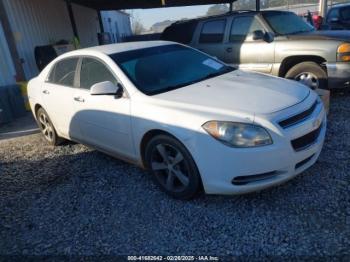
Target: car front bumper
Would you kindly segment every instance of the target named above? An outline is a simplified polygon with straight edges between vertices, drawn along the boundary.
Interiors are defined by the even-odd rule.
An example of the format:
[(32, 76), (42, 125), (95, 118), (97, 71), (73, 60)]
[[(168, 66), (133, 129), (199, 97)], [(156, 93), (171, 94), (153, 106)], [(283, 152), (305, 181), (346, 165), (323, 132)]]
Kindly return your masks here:
[(341, 88), (349, 86), (350, 82), (350, 63), (348, 62), (337, 62), (335, 63), (328, 63), (326, 64), (327, 68), (328, 78), (328, 87), (329, 89), (336, 88)]
[[(221, 143), (213, 138), (206, 135), (199, 136), (198, 140), (196, 144), (197, 149), (194, 157), (201, 175), (204, 189), (207, 194), (242, 194), (260, 190), (283, 183), (309, 168), (316, 162), (322, 149), (326, 131), (326, 115), (322, 103), (319, 103), (318, 108), (310, 117), (301, 123), (286, 130), (279, 129), (271, 132), (274, 143), (270, 146), (266, 146), (253, 148), (232, 148)], [(316, 129), (315, 122), (320, 123), (320, 131), (315, 141), (306, 148), (299, 151), (295, 151), (291, 144), (291, 140), (305, 135)]]

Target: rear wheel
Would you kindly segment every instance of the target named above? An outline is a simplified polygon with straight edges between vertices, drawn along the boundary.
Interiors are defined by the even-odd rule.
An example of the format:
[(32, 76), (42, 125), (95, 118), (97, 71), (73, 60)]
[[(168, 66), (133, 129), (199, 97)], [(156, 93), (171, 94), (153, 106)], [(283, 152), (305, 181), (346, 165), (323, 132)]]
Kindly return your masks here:
[(174, 198), (183, 199), (189, 199), (195, 196), (195, 194), (199, 191), (201, 184), (200, 176), (195, 163), (187, 149), (177, 140), (170, 136), (164, 135), (160, 135), (155, 137), (146, 145), (145, 156), (146, 163), (151, 172), (154, 179), (161, 188), (163, 190)]
[(37, 112), (37, 122), (40, 129), (45, 138), (50, 144), (55, 146), (59, 144), (64, 140), (58, 136), (54, 127), (48, 115), (44, 109), (42, 108), (40, 108)]
[(314, 62), (302, 62), (292, 67), (287, 73), (285, 77), (286, 78), (294, 80), (299, 82), (305, 85), (314, 90), (321, 89), (327, 89), (328, 77), (326, 72), (321, 66)]

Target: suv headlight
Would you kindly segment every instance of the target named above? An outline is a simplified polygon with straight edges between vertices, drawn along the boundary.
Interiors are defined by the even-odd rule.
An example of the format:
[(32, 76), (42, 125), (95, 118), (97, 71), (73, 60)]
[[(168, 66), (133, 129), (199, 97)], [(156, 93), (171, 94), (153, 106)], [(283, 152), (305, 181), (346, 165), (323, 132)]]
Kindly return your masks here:
[(223, 143), (230, 146), (243, 148), (250, 147), (256, 147), (261, 146), (268, 145), (272, 144), (272, 140), (268, 132), (262, 127), (256, 125), (250, 124), (233, 122), (219, 121), (210, 121), (205, 123), (202, 127), (213, 137)]
[(337, 51), (337, 61), (345, 62), (349, 62), (350, 60), (350, 44), (348, 43), (342, 43), (344, 44), (339, 45)]

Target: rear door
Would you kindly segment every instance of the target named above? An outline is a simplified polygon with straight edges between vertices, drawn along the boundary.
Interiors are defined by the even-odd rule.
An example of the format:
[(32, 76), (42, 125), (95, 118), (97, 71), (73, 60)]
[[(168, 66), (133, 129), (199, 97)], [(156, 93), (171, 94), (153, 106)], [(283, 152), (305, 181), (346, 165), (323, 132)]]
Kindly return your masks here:
[(227, 23), (227, 18), (223, 18), (217, 18), (205, 21), (199, 23), (199, 31), (197, 31), (196, 43), (193, 45), (198, 49), (212, 56), (216, 57), (224, 62), (226, 59), (226, 54), (224, 48), (225, 48), (224, 43), (225, 34)]
[(80, 132), (79, 127), (72, 125), (71, 121), (74, 114), (73, 101), (74, 87), (76, 84), (76, 71), (79, 58), (73, 57), (75, 58), (68, 58), (61, 60), (56, 63), (51, 71), (42, 91), (42, 95), (44, 103), (44, 107), (54, 125), (57, 132), (61, 135), (67, 137), (78, 137)]
[(241, 69), (256, 71), (266, 73), (271, 73), (274, 60), (274, 55), (275, 43), (273, 42), (269, 43), (262, 39), (258, 40), (254, 40), (252, 36), (253, 32), (259, 30), (263, 31), (264, 34), (268, 31), (258, 16), (250, 15), (241, 15), (233, 17), (230, 27), (228, 40), (225, 49), (227, 58), (225, 62), (236, 65)]

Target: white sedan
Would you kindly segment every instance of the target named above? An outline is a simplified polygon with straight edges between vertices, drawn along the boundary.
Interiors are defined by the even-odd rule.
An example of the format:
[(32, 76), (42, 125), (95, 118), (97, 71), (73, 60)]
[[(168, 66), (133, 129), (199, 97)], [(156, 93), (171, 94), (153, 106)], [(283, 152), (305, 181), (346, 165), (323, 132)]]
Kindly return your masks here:
[(209, 194), (241, 194), (263, 189), (287, 181), (311, 166), (316, 162), (323, 145), (326, 129), (326, 116), (322, 103), (313, 91), (296, 82), (255, 73), (243, 72), (227, 65), (201, 52), (183, 45), (162, 41), (151, 41), (108, 45), (74, 51), (56, 58), (35, 78), (30, 81), (28, 87), (30, 105), (44, 136), (52, 145), (56, 145), (65, 138), (88, 145), (106, 153), (149, 169), (152, 177), (161, 188), (174, 197), (184, 199), (192, 198), (201, 188)]

